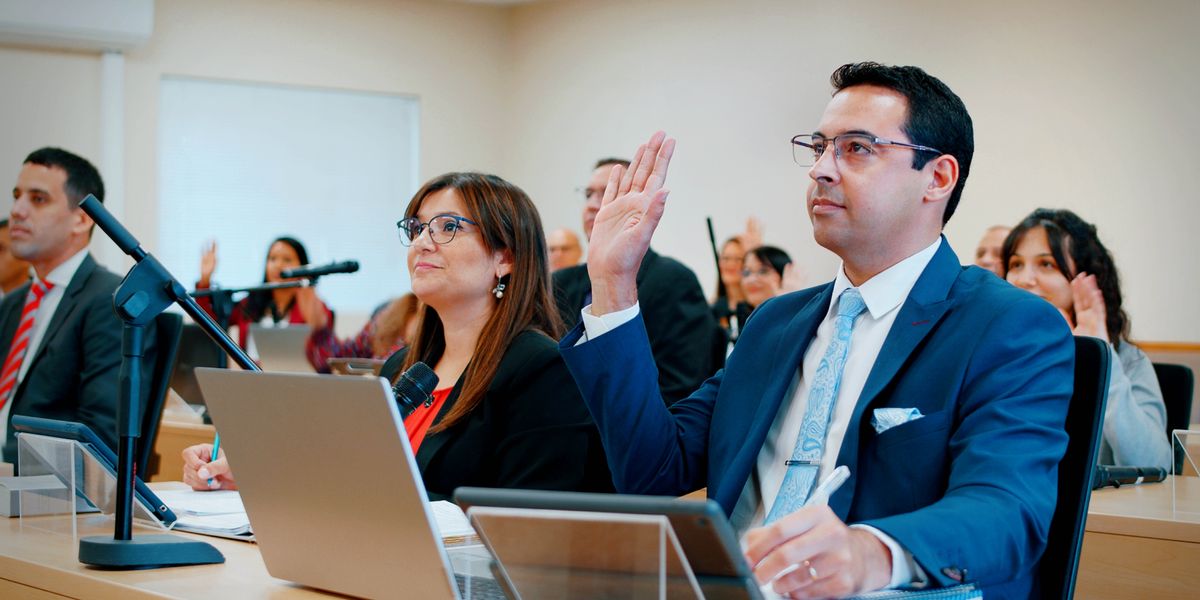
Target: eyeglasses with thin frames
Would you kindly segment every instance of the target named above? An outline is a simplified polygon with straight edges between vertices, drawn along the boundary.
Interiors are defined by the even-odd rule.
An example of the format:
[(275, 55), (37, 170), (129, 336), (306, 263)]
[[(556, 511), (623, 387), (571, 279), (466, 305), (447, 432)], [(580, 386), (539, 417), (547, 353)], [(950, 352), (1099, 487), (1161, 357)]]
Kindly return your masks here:
[(595, 189), (597, 188), (580, 187), (575, 188), (575, 192), (586, 202), (590, 201), (594, 196), (598, 199), (603, 196), (605, 189), (603, 188)]
[(442, 214), (432, 218), (427, 222), (423, 223), (415, 217), (408, 217), (397, 222), (400, 240), (404, 246), (409, 246), (428, 228), (431, 240), (437, 244), (446, 244), (452, 241), (457, 233), (462, 227), (462, 223), (478, 226), (477, 223), (463, 216), (447, 214)]
[(794, 136), (791, 140), (794, 160), (799, 166), (810, 167), (816, 164), (825, 153), (826, 149), (832, 146), (834, 150), (834, 158), (838, 164), (853, 168), (864, 166), (878, 157), (883, 147), (898, 147), (940, 155), (945, 153), (929, 146), (889, 140), (863, 133), (848, 133), (829, 138), (815, 134), (803, 134)]

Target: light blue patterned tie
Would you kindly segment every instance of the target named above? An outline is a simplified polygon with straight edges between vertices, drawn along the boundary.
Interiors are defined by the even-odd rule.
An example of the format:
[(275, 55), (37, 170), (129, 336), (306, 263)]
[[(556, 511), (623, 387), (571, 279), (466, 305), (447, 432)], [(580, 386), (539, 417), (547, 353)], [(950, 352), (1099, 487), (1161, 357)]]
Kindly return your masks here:
[(803, 421), (791, 458), (787, 463), (787, 471), (777, 496), (765, 521), (768, 524), (802, 507), (812, 490), (821, 463), (827, 431), (838, 393), (850, 343), (855, 319), (866, 307), (860, 293), (855, 288), (848, 288), (840, 296), (834, 327), (834, 336), (821, 359), (813, 380)]

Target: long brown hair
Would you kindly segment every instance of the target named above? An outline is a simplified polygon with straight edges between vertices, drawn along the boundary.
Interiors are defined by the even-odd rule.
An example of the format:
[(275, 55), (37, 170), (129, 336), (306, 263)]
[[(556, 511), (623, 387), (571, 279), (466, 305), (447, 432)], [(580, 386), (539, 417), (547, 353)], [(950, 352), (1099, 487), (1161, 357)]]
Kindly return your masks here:
[(405, 339), (404, 335), (409, 322), (418, 316), (420, 301), (412, 293), (408, 293), (386, 305), (376, 319), (375, 326), (370, 344), (374, 357), (387, 357), (396, 347), (405, 347), (411, 344), (413, 340)]
[[(429, 429), (431, 434), (453, 427), (479, 405), (491, 383), (506, 351), (517, 336), (527, 330), (536, 330), (556, 339), (561, 335), (563, 327), (551, 295), (547, 248), (539, 213), (527, 194), (516, 186), (494, 175), (466, 172), (453, 172), (431, 179), (415, 194), (404, 213), (406, 217), (414, 217), (426, 198), (445, 189), (454, 189), (463, 200), (470, 218), (477, 223), (485, 247), (490, 252), (509, 250), (513, 261), (511, 273), (504, 278), (505, 287), (503, 297), (496, 300), (496, 308), (484, 326), (463, 377), (463, 387), (455, 404), (443, 420)], [(426, 304), (422, 309), (418, 331), (400, 370), (401, 374), (418, 361), (435, 366), (445, 350), (443, 325), (436, 311)]]

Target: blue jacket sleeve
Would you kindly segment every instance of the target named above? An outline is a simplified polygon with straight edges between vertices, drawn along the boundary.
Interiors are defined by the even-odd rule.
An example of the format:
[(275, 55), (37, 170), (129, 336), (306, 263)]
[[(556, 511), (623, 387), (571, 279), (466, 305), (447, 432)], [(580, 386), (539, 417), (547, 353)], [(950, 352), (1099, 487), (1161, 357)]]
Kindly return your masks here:
[(636, 318), (592, 340), (576, 346), (583, 333), (583, 325), (579, 324), (559, 343), (562, 355), (599, 429), (616, 490), (621, 493), (680, 495), (704, 487), (707, 468), (707, 441), (712, 412), (722, 374), (717, 373), (692, 394), (668, 408), (664, 405), (658, 385), (658, 375), (640, 313)]

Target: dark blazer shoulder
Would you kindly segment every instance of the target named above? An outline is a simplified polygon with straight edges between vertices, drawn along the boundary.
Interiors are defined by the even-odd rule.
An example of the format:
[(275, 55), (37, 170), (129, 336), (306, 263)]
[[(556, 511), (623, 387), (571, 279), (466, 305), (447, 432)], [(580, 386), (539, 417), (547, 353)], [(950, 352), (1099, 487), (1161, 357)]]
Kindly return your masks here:
[(575, 287), (588, 281), (588, 275), (586, 262), (570, 267), (563, 268), (553, 272), (552, 277), (552, 281), (556, 286)]
[(498, 367), (490, 389), (495, 390), (512, 387), (539, 375), (554, 367), (555, 362), (565, 369), (556, 341), (545, 334), (534, 330), (526, 330), (519, 334), (508, 347)]

